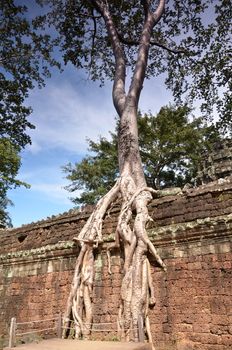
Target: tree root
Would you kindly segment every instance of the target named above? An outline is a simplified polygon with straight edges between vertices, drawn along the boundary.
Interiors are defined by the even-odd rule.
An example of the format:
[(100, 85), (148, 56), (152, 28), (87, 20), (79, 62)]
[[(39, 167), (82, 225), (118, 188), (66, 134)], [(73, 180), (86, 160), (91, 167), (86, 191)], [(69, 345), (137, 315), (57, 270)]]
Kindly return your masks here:
[(99, 200), (96, 206), (96, 207), (79, 234), (78, 237), (75, 237), (72, 239), (78, 243), (81, 242), (94, 242), (97, 244), (101, 242), (102, 242), (102, 222), (108, 208), (113, 201), (117, 198), (119, 191), (119, 180), (118, 180), (110, 191), (103, 197)]
[(63, 324), (63, 338), (67, 337), (70, 321), (73, 320), (75, 329), (75, 337), (77, 338), (81, 335), (88, 338), (91, 330), (92, 316), (92, 304), (91, 300), (92, 296), (92, 290), (94, 271), (94, 264), (93, 251), (102, 241), (102, 222), (108, 208), (117, 197), (119, 193), (119, 181), (117, 181), (113, 188), (98, 202), (95, 209), (89, 218), (78, 236), (73, 238), (76, 243), (80, 245), (81, 249), (77, 260), (70, 292), (67, 303)]
[[(165, 269), (166, 267), (149, 238), (146, 231), (146, 223), (151, 220), (147, 208), (148, 204), (152, 198), (151, 193), (158, 195), (156, 191), (145, 186), (137, 189), (126, 198), (124, 200), (118, 222), (118, 232), (124, 244), (125, 263), (124, 264), (124, 275), (122, 283), (120, 312), (118, 316), (120, 325), (124, 325), (120, 329), (123, 339), (128, 341), (130, 340), (139, 341), (138, 326), (138, 321), (141, 316), (144, 320), (149, 342), (153, 343), (149, 325), (148, 310), (149, 305), (154, 305), (155, 301), (153, 284), (150, 269), (150, 264), (147, 259), (147, 253), (148, 249), (162, 268)], [(133, 231), (129, 226), (133, 208), (136, 212), (134, 222)], [(133, 328), (133, 337), (131, 340), (130, 329)]]
[[(119, 179), (111, 190), (97, 203), (96, 207), (78, 236), (73, 239), (80, 245), (80, 251), (77, 261), (71, 288), (64, 317), (64, 325), (63, 337), (67, 337), (70, 319), (74, 320), (75, 332), (75, 337), (83, 336), (87, 339), (91, 333), (92, 313), (92, 294), (94, 270), (94, 264), (93, 251), (102, 241), (102, 223), (107, 210), (118, 197), (121, 193), (122, 203), (121, 211), (119, 215), (116, 236), (116, 246), (119, 246), (117, 236), (122, 241), (124, 248), (124, 275), (122, 280), (121, 293), (121, 302), (118, 315), (118, 331), (122, 340), (131, 341), (139, 341), (138, 322), (139, 318), (142, 317), (149, 342), (152, 342), (148, 312), (149, 307), (155, 304), (154, 290), (150, 268), (150, 264), (147, 258), (148, 249), (161, 267), (165, 270), (165, 265), (149, 238), (146, 231), (146, 223), (152, 220), (149, 215), (147, 207), (152, 198), (152, 194), (158, 195), (158, 191), (156, 191), (151, 188), (144, 186), (137, 188), (132, 178), (127, 175)], [(110, 248), (106, 251), (108, 262), (108, 271), (111, 275)], [(132, 215), (134, 212), (135, 214), (133, 227), (131, 227)]]
[(111, 276), (112, 273), (111, 268), (111, 258), (110, 251), (108, 248), (106, 252), (107, 254), (108, 268), (108, 272)]

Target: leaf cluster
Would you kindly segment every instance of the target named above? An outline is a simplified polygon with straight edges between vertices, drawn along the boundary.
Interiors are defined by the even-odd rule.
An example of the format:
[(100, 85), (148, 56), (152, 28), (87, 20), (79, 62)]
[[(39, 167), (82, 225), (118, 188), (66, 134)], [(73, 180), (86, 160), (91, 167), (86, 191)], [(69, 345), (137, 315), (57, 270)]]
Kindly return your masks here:
[(31, 108), (25, 105), (25, 100), (28, 96), (29, 92), (37, 83), (40, 87), (44, 85), (44, 78), (50, 75), (48, 68), (59, 64), (52, 58), (52, 48), (54, 43), (50, 35), (39, 32), (35, 23), (32, 21), (27, 13), (27, 7), (22, 5), (16, 5), (13, 0), (6, 0), (1, 2), (0, 7), (0, 102), (0, 137), (8, 137), (16, 144), (21, 147), (25, 147), (26, 144), (30, 143), (30, 138), (27, 132), (27, 128), (35, 128), (27, 119), (31, 112)]
[(10, 223), (7, 211), (7, 205), (11, 203), (7, 196), (7, 191), (11, 188), (25, 184), (16, 178), (20, 165), (20, 150), (31, 142), (28, 130), (35, 127), (27, 120), (31, 112), (31, 108), (26, 105), (25, 101), (28, 96), (29, 92), (36, 84), (41, 88), (44, 84), (44, 79), (50, 75), (48, 67), (60, 65), (52, 57), (52, 49), (54, 42), (50, 35), (38, 31), (37, 22), (32, 20), (27, 11), (27, 7), (23, 5), (17, 5), (15, 1), (11, 0), (5, 0), (0, 2), (0, 221), (5, 225)]
[(86, 156), (81, 162), (74, 165), (70, 163), (63, 167), (63, 171), (67, 174), (67, 179), (72, 183), (65, 188), (72, 192), (78, 190), (82, 192), (80, 198), (74, 198), (73, 201), (76, 204), (84, 203), (87, 204), (91, 204), (95, 202), (111, 188), (114, 184), (115, 180), (119, 174), (117, 163), (118, 165), (117, 152), (117, 138), (115, 134), (111, 133), (112, 140), (110, 141), (103, 137), (100, 137), (98, 143), (88, 139), (89, 151), (95, 155)]
[(22, 185), (28, 188), (27, 184), (17, 179), (18, 170), (21, 164), (19, 153), (19, 147), (15, 146), (9, 139), (5, 138), (1, 138), (0, 141), (0, 227), (10, 225), (10, 219), (7, 210), (7, 206), (12, 203), (7, 197), (7, 191), (12, 188), (15, 188)]

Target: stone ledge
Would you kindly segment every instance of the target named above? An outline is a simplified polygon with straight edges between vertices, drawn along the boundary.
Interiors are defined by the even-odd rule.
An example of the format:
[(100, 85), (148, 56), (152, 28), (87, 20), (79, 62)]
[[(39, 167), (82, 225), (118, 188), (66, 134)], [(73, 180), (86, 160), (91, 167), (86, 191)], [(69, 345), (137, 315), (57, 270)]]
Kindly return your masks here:
[[(232, 190), (232, 176), (224, 179), (220, 179), (198, 187), (188, 189), (180, 193), (180, 188), (174, 188), (161, 190), (163, 194), (158, 195), (158, 197), (154, 199), (149, 206), (151, 208), (159, 205), (164, 202), (172, 202), (181, 198), (196, 197), (208, 193), (212, 193), (221, 192), (225, 191)], [(35, 230), (39, 228), (47, 228), (56, 225), (68, 223), (81, 220), (86, 220), (89, 216), (93, 210), (94, 206), (88, 206), (82, 210), (73, 210), (54, 216), (48, 218), (40, 221), (24, 225), (20, 227), (9, 229), (1, 229), (1, 231), (5, 236), (10, 235), (14, 235), (21, 232), (26, 233)], [(113, 213), (119, 212), (119, 207), (115, 207), (110, 211)]]
[(42, 247), (37, 248), (28, 250), (24, 250), (0, 255), (0, 261), (3, 261), (13, 259), (27, 258), (31, 256), (40, 256), (42, 257), (48, 253), (58, 250), (62, 250), (66, 249), (75, 248), (76, 244), (72, 241), (67, 241), (63, 242), (59, 242), (55, 244), (51, 245), (47, 245)]
[[(185, 223), (172, 224), (161, 227), (156, 227), (148, 230), (148, 234), (150, 238), (157, 247), (181, 244), (186, 242), (191, 243), (212, 240), (222, 241), (231, 237), (232, 237), (232, 213), (227, 215), (222, 215), (211, 218), (198, 219), (194, 221), (184, 222)], [(57, 244), (46, 245), (41, 247), (28, 250), (23, 250), (0, 255), (0, 262), (5, 263), (11, 263), (14, 261), (33, 259), (36, 257), (38, 259), (47, 259), (51, 254), (51, 257), (57, 258), (57, 256), (64, 256), (64, 250), (66, 250), (68, 255), (76, 255), (78, 249), (75, 243), (69, 240), (56, 243)], [(105, 237), (102, 248), (107, 249), (107, 244), (114, 241), (114, 235), (110, 235)], [(226, 232), (223, 228), (223, 235), (220, 229), (218, 231), (215, 227), (223, 224), (225, 229), (226, 226)], [(184, 236), (184, 232), (188, 232), (188, 234)], [(59, 253), (54, 255), (54, 252)]]
[[(160, 227), (160, 226), (155, 227), (149, 230), (149, 234), (150, 238), (154, 239), (158, 239), (163, 235), (166, 233), (171, 233), (171, 235), (175, 240), (176, 236), (176, 233), (184, 232), (184, 231), (193, 229), (205, 226), (212, 228), (213, 231), (215, 227), (216, 226), (220, 223), (226, 224), (225, 225), (227, 229), (232, 229), (232, 213), (230, 214), (217, 216), (212, 218), (209, 217), (181, 223), (172, 224)], [(198, 236), (201, 237), (203, 233), (199, 232)], [(232, 231), (227, 234), (232, 237)], [(214, 232), (213, 236), (215, 237), (217, 236)], [(205, 233), (204, 231), (204, 235), (205, 237)]]

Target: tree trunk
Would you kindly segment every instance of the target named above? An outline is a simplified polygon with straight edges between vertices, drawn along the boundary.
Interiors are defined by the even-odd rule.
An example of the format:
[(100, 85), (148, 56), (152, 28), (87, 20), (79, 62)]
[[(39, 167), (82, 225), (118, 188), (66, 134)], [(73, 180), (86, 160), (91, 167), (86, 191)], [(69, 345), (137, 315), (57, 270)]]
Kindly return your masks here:
[[(141, 36), (137, 59), (128, 94), (125, 93), (126, 62), (124, 53), (106, 1), (94, 0), (95, 9), (99, 12), (104, 19), (115, 57), (115, 76), (113, 88), (113, 100), (115, 108), (119, 115), (120, 121), (118, 140), (118, 155), (120, 176), (114, 187), (98, 202), (95, 209), (84, 227), (75, 240), (81, 248), (76, 267), (64, 319), (64, 328), (63, 337), (67, 335), (69, 324), (73, 320), (75, 325), (76, 337), (83, 335), (88, 337), (91, 331), (92, 313), (91, 299), (93, 274), (94, 274), (93, 249), (102, 239), (101, 227), (106, 211), (115, 200), (120, 197), (121, 201), (121, 206), (116, 233), (116, 245), (118, 246), (118, 238), (120, 239), (124, 248), (124, 266), (118, 322), (122, 339), (139, 341), (138, 322), (142, 318), (149, 342), (152, 342), (148, 312), (149, 305), (154, 305), (154, 291), (150, 269), (150, 264), (147, 257), (148, 249), (155, 258), (162, 268), (166, 268), (148, 237), (146, 230), (147, 223), (151, 220), (147, 207), (152, 198), (152, 194), (157, 192), (147, 187), (144, 175), (139, 151), (137, 122), (138, 104), (146, 70), (151, 33), (154, 26), (159, 20), (164, 10), (164, 0), (160, 0), (157, 10), (153, 13), (149, 10), (149, 0), (140, 1), (143, 5), (145, 18), (143, 30)], [(131, 224), (132, 214), (134, 225)]]
[[(149, 304), (154, 303), (154, 299), (150, 269), (150, 264), (147, 258), (148, 247), (162, 267), (164, 267), (163, 263), (149, 239), (146, 230), (146, 224), (150, 219), (147, 207), (152, 198), (151, 192), (155, 192), (147, 187), (144, 175), (138, 146), (137, 123), (137, 118), (136, 111), (130, 107), (125, 109), (121, 119), (119, 134), (119, 155), (121, 182), (120, 189), (122, 197), (122, 209), (119, 218), (117, 230), (123, 242), (125, 259), (124, 268), (124, 275), (122, 283), (122, 290), (121, 294), (122, 298), (119, 317), (119, 322), (122, 326), (122, 336), (124, 340), (131, 340), (138, 341), (138, 321), (140, 316), (148, 325), (148, 315), (147, 315)], [(133, 212), (135, 216), (133, 230), (130, 226), (130, 221)], [(151, 341), (151, 334), (147, 335)]]
[[(75, 240), (80, 244), (81, 248), (77, 261), (73, 282), (64, 319), (64, 328), (63, 337), (67, 336), (67, 330), (70, 324), (70, 320), (74, 320), (75, 330), (75, 337), (83, 336), (87, 339), (91, 332), (92, 312), (91, 300), (94, 269), (93, 252), (94, 246), (102, 241), (101, 229), (104, 216), (108, 208), (115, 199), (121, 197), (121, 211), (118, 219), (117, 234), (123, 243), (125, 260), (123, 277), (121, 291), (121, 302), (118, 322), (120, 326), (120, 331), (122, 339), (128, 341), (139, 341), (138, 321), (141, 316), (144, 321), (145, 327), (147, 331), (149, 341), (152, 341), (148, 316), (148, 311), (149, 305), (154, 305), (154, 296), (150, 268), (150, 264), (147, 258), (147, 253), (149, 249), (161, 266), (165, 268), (163, 263), (149, 239), (146, 230), (146, 224), (150, 219), (147, 207), (152, 198), (152, 193), (157, 192), (147, 187), (144, 175), (138, 146), (137, 123), (137, 117), (134, 109), (130, 107), (126, 107), (123, 113), (119, 130), (119, 151), (120, 177), (113, 188), (99, 202), (83, 229)], [(132, 213), (134, 217), (134, 224), (131, 228)]]

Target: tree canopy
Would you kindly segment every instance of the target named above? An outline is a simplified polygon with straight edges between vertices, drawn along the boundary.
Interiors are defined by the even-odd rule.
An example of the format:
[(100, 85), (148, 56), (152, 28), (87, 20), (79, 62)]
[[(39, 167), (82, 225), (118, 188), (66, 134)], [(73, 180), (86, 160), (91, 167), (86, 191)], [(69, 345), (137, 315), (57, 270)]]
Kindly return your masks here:
[[(158, 189), (173, 186), (184, 186), (186, 183), (195, 181), (198, 169), (201, 163), (201, 158), (202, 152), (209, 150), (215, 141), (220, 137), (214, 127), (206, 125), (201, 118), (194, 118), (190, 121), (191, 110), (187, 106), (183, 107), (166, 106), (162, 108), (156, 116), (149, 113), (143, 115), (139, 115), (138, 122), (140, 153), (148, 186)], [(93, 204), (111, 188), (119, 175), (117, 152), (118, 145), (117, 140), (118, 124), (115, 132), (110, 132), (111, 140), (100, 137), (98, 143), (88, 139), (90, 155), (86, 156), (81, 162), (73, 164), (70, 163), (63, 167), (66, 176), (70, 183), (66, 188), (68, 191), (73, 192), (77, 190), (81, 191), (80, 195), (72, 199), (75, 204)]]
[(28, 133), (28, 128), (35, 128), (29, 121), (28, 118), (31, 112), (31, 108), (25, 105), (25, 100), (28, 96), (30, 90), (34, 88), (35, 84), (43, 86), (45, 77), (51, 76), (47, 67), (57, 65), (57, 62), (51, 57), (52, 53), (52, 48), (54, 43), (50, 35), (40, 33), (34, 29), (33, 21), (27, 12), (26, 2), (18, 6), (14, 0), (3, 0), (0, 5), (0, 102), (0, 137), (8, 138), (20, 148), (31, 142)]
[[(1, 1), (0, 10), (1, 28), (0, 37), (0, 136), (13, 138), (18, 144), (24, 147), (30, 140), (26, 129), (34, 126), (27, 120), (32, 109), (24, 104), (29, 92), (35, 84), (44, 85), (44, 78), (50, 77), (49, 66), (60, 66), (53, 56), (53, 51), (56, 45), (61, 52), (65, 63), (71, 62), (78, 68), (83, 68), (87, 70), (91, 79), (103, 81), (106, 77), (113, 79), (115, 71), (114, 57), (113, 53), (115, 49), (110, 43), (112, 33), (107, 30), (101, 7), (102, 1), (42, 0), (35, 0), (31, 2), (30, 6), (42, 5), (42, 9), (35, 11), (34, 15), (28, 13), (28, 3), (22, 0), (19, 5), (13, 0)], [(200, 101), (202, 111), (212, 118), (217, 111), (222, 125), (231, 131), (231, 65), (232, 59), (231, 34), (232, 12), (230, 0), (189, 0), (182, 2), (175, 0), (167, 0), (165, 12), (151, 33), (150, 46), (146, 76), (149, 77), (164, 74), (167, 87), (171, 89), (177, 101), (181, 102), (187, 98), (189, 102)], [(135, 66), (136, 54), (143, 25), (143, 16), (147, 1), (122, 1), (114, 0), (107, 3), (108, 20), (112, 18), (125, 60), (124, 65), (133, 70)], [(152, 10), (156, 5), (156, 1), (148, 2)]]
[(44, 85), (44, 78), (51, 76), (47, 68), (59, 64), (51, 57), (52, 51), (53, 41), (49, 35), (37, 32), (33, 27), (33, 21), (27, 12), (27, 7), (21, 2), (22, 5), (17, 5), (15, 1), (11, 0), (5, 0), (0, 2), (0, 221), (3, 226), (10, 224), (10, 220), (7, 210), (7, 206), (12, 203), (7, 197), (7, 191), (12, 188), (25, 184), (16, 178), (21, 164), (20, 157), (20, 150), (31, 142), (28, 130), (35, 127), (30, 122), (28, 118), (32, 110), (26, 105), (25, 101), (30, 91), (36, 84), (40, 87)]
[[(232, 60), (231, 39), (232, 10), (230, 0), (196, 0), (188, 0), (183, 2), (175, 0), (167, 0), (164, 14), (156, 25), (151, 34), (146, 77), (164, 74), (167, 87), (171, 89), (177, 101), (200, 102), (202, 113), (212, 119), (216, 111), (219, 115), (221, 125), (231, 130), (231, 64)], [(143, 26), (144, 10), (154, 10), (157, 1), (122, 1), (114, 0), (109, 2), (96, 0), (92, 1), (67, 1), (39, 0), (39, 3), (49, 5), (50, 9), (47, 15), (42, 16), (37, 19), (37, 24), (46, 23), (53, 24), (59, 34), (60, 46), (66, 63), (71, 62), (78, 68), (83, 68), (89, 71), (91, 79), (103, 81), (106, 77), (113, 79), (115, 72), (114, 55), (117, 63), (122, 71), (128, 67), (134, 69), (137, 57), (136, 55)], [(115, 32), (110, 31), (105, 24), (111, 20), (114, 25)], [(110, 42), (113, 36), (118, 38), (112, 46)], [(103, 6), (107, 9), (103, 15)], [(120, 76), (120, 69), (116, 74)]]

